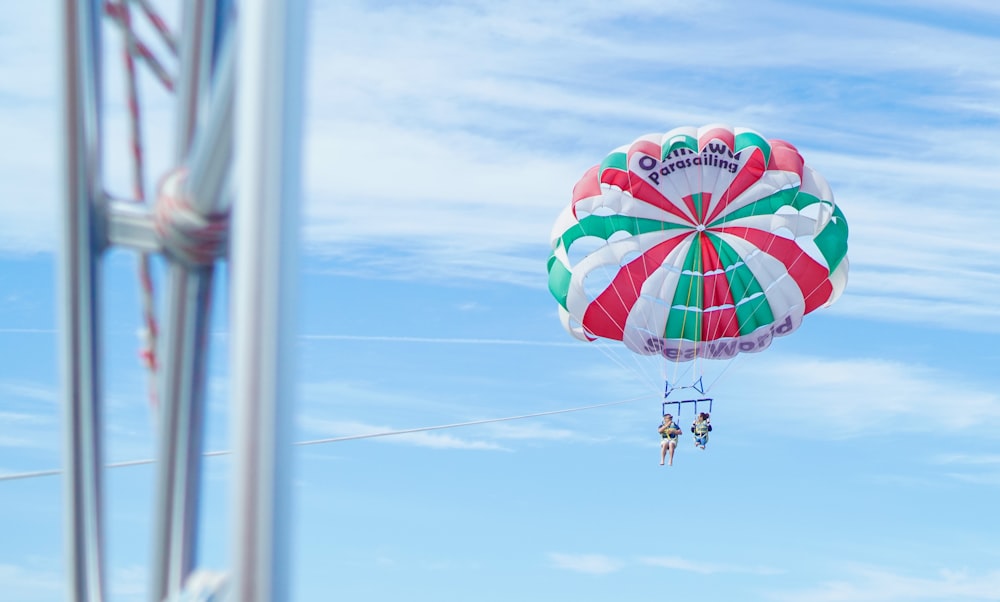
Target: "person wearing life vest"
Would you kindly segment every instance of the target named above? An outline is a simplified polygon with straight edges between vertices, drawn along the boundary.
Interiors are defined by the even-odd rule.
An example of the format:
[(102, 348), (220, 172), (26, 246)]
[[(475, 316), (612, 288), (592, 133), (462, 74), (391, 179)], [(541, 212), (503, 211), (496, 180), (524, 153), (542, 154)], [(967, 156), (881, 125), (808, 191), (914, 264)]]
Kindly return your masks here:
[(691, 432), (693, 433), (695, 446), (701, 449), (705, 449), (709, 437), (709, 433), (712, 429), (710, 421), (710, 416), (708, 412), (700, 412), (697, 417), (691, 428)]
[(663, 417), (663, 421), (658, 430), (661, 436), (661, 458), (660, 465), (663, 465), (669, 451), (669, 465), (672, 466), (674, 454), (678, 438), (682, 431), (669, 413)]

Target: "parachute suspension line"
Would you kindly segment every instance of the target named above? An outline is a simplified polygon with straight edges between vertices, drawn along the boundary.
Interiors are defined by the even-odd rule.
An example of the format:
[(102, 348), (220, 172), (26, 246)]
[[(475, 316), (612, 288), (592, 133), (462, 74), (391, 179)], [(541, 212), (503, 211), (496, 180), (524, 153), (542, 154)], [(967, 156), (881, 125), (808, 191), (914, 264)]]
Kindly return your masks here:
[[(630, 352), (626, 354), (631, 358), (630, 362), (625, 362), (617, 351), (610, 345), (605, 343), (603, 338), (598, 337), (593, 343), (601, 353), (614, 362), (620, 367), (632, 373), (642, 380), (649, 381), (648, 375), (642, 368), (641, 356)], [(600, 268), (608, 286), (606, 290), (611, 289), (617, 296), (619, 301), (624, 305), (624, 299), (618, 289), (610, 286), (619, 270), (610, 268), (607, 263), (602, 263)], [(605, 313), (610, 319), (614, 316), (604, 304), (597, 301), (595, 296), (595, 306)], [(605, 241), (606, 245), (610, 246), (613, 241)]]
[[(692, 277), (690, 282), (686, 304), (687, 308), (692, 307), (691, 298), (691, 288), (698, 287), (695, 292), (696, 320), (695, 328), (697, 332), (695, 343), (703, 342), (705, 311), (704, 305), (705, 279), (702, 245), (712, 242), (705, 231), (698, 231), (693, 239), (692, 245), (698, 245), (698, 248), (692, 250), (694, 263), (691, 268)], [(679, 382), (678, 377), (679, 365), (675, 364), (673, 381), (668, 380), (665, 389), (665, 398), (673, 389), (692, 388), (705, 395), (731, 366), (735, 357), (728, 359), (722, 372), (708, 385), (703, 384), (705, 361), (701, 353), (696, 353), (684, 375), (685, 379), (690, 372), (690, 386), (670, 386), (670, 382)], [(708, 209), (705, 203), (706, 182), (703, 170), (697, 170), (699, 202), (695, 209), (697, 223), (702, 224), (708, 214)], [(685, 309), (681, 332), (686, 332), (686, 321), (689, 310)], [(751, 284), (748, 282), (741, 298), (745, 295)], [(698, 154), (704, 150), (698, 140)], [(730, 320), (736, 320), (734, 300), (734, 312)]]
[[(695, 237), (694, 244), (698, 245), (695, 256), (697, 263), (693, 271), (698, 274), (697, 305), (697, 343), (704, 342), (705, 326), (705, 295), (706, 277), (704, 271), (704, 245), (710, 241), (704, 228), (707, 211), (705, 196), (706, 185), (704, 177), (704, 169), (698, 169), (696, 173), (698, 178), (698, 203), (695, 208), (697, 212), (697, 222), (701, 226)], [(697, 389), (700, 393), (705, 394), (703, 382), (705, 364), (701, 353), (696, 353), (692, 361), (692, 384), (697, 383), (702, 387)], [(704, 150), (700, 137), (697, 143), (699, 157)]]
[[(737, 358), (742, 358), (742, 353), (737, 355), (726, 360), (724, 369), (718, 374), (706, 388), (706, 391), (710, 390), (722, 377), (729, 369)], [(734, 296), (733, 300), (734, 306), (733, 311), (724, 327), (727, 332), (738, 319), (738, 315), (736, 311), (737, 298)], [(739, 299), (745, 299), (748, 292), (754, 281), (752, 279), (748, 279), (739, 295)], [(756, 203), (753, 208), (751, 213), (751, 217), (755, 217), (764, 213), (761, 209), (762, 205)], [(769, 240), (766, 246), (761, 252), (769, 255), (775, 240), (773, 236)], [(726, 194), (727, 198), (730, 193), (727, 188)], [(766, 290), (761, 292), (766, 295)], [(732, 282), (727, 278), (730, 283)]]
[(727, 360), (726, 359), (724, 368), (707, 384), (703, 384), (703, 389), (701, 393), (708, 394), (712, 389), (723, 377), (728, 371), (737, 361), (741, 361), (744, 357), (745, 354), (739, 354)]
[[(605, 356), (621, 368), (631, 373), (642, 381), (652, 384), (653, 380), (643, 368), (642, 356), (629, 352), (625, 354), (631, 358), (627, 363), (622, 357), (624, 352), (620, 350), (622, 345), (618, 344), (613, 346), (600, 337), (595, 337), (595, 340), (591, 341), (591, 345), (596, 348)], [(595, 299), (594, 305), (609, 317), (613, 316), (610, 311)], [(610, 282), (612, 272), (605, 264), (601, 269)], [(658, 385), (653, 384), (652, 390), (656, 389)], [(623, 300), (619, 293), (619, 300)]]
[[(600, 292), (611, 290), (618, 295), (618, 300), (624, 304), (624, 300), (621, 295), (616, 289), (610, 286), (613, 282), (618, 270), (611, 269), (606, 262), (602, 261), (599, 265), (601, 274), (604, 278), (606, 285), (605, 289)], [(603, 312), (609, 319), (614, 317), (612, 313), (599, 299), (600, 293), (596, 294), (591, 299), (590, 290), (587, 284), (587, 279), (590, 274), (584, 273), (582, 280), (580, 284), (593, 306)], [(605, 238), (603, 243), (605, 247), (610, 247), (613, 242)], [(581, 327), (589, 335), (593, 336), (582, 323), (581, 318)], [(592, 210), (589, 215), (595, 215)]]
[[(652, 391), (658, 391), (662, 383), (667, 380), (666, 360), (662, 357), (662, 351), (658, 351), (659, 361), (655, 363), (659, 368), (657, 375), (659, 379), (654, 379), (647, 372), (643, 373), (644, 378), (650, 386)], [(646, 264), (646, 253), (651, 249), (652, 241), (649, 246), (644, 242), (651, 239), (638, 234), (635, 239), (639, 247), (639, 255), (643, 257), (644, 279), (648, 276), (651, 270), (664, 269), (663, 265), (651, 267)], [(645, 314), (645, 319), (641, 325), (644, 330), (658, 337), (666, 338), (666, 333), (661, 327), (654, 330), (655, 320), (655, 312), (651, 311)], [(626, 173), (629, 189), (628, 193), (630, 197), (634, 189), (633, 174), (630, 166), (626, 163)], [(639, 232), (639, 215), (630, 215), (634, 223), (636, 232)], [(630, 354), (637, 365), (642, 360), (637, 354)], [(661, 226), (661, 233), (667, 229)], [(678, 368), (675, 362), (674, 371)], [(666, 307), (668, 314), (670, 308)], [(668, 320), (663, 320), (665, 325)], [(633, 275), (629, 274), (630, 280)], [(634, 280), (632, 283), (635, 287)]]
[[(766, 246), (760, 251), (765, 254), (770, 255), (774, 244), (777, 240), (778, 236), (772, 232)], [(802, 291), (803, 295), (803, 303), (823, 285), (823, 280), (808, 291)], [(800, 252), (786, 269), (789, 272), (802, 260), (804, 256), (809, 257), (806, 253)], [(751, 216), (763, 215), (766, 211), (757, 211), (761, 207), (758, 203), (754, 208)], [(740, 297), (744, 298), (752, 283), (748, 281)], [(732, 321), (737, 319), (734, 311), (734, 313), (727, 325), (731, 325)], [(718, 381), (722, 374), (720, 374), (713, 383)], [(799, 186), (803, 185), (800, 178)], [(730, 367), (727, 363), (726, 370)], [(730, 362), (736, 358), (730, 358)], [(785, 276), (790, 278), (792, 276)]]
[[(692, 285), (695, 289), (695, 331), (696, 343), (701, 343), (704, 339), (705, 317), (705, 277), (702, 245), (706, 236), (702, 230), (695, 234), (692, 244), (696, 245), (694, 273), (698, 276), (692, 279)], [(704, 363), (700, 353), (696, 353), (692, 361), (692, 369), (700, 382), (704, 369)]]
[[(659, 385), (654, 383), (644, 365), (642, 356), (631, 352), (626, 353), (631, 358), (629, 362), (625, 362), (620, 355), (625, 352), (620, 350), (624, 342), (624, 324), (623, 326), (621, 344), (614, 346), (605, 343), (603, 337), (597, 337), (592, 342), (606, 357), (610, 359), (621, 368), (630, 372), (642, 381), (652, 385), (651, 390), (657, 390)], [(611, 286), (617, 276), (621, 271), (621, 265), (610, 265), (607, 261), (602, 261), (599, 268), (606, 285), (602, 292), (610, 290), (615, 294), (620, 304), (625, 308), (626, 302), (618, 288)], [(614, 314), (599, 300), (600, 292), (592, 298), (593, 306), (600, 310), (609, 318), (615, 318)], [(626, 176), (629, 180), (629, 190), (622, 190), (622, 194), (631, 195), (631, 171), (626, 165)], [(604, 240), (605, 247), (610, 247), (615, 243), (610, 236)], [(626, 271), (628, 277), (632, 286), (637, 286), (631, 273)], [(638, 216), (631, 216), (638, 233)], [(589, 291), (584, 281), (582, 284), (589, 297)]]
[[(809, 255), (803, 251), (801, 249), (799, 253), (787, 268), (788, 272), (791, 272), (794, 267), (802, 260), (806, 260), (810, 259)], [(827, 280), (821, 280), (807, 292), (803, 290), (803, 295), (804, 301), (814, 294)], [(776, 238), (773, 236), (768, 245), (768, 251)], [(801, 177), (799, 180), (799, 186), (801, 187), (803, 183)], [(835, 208), (835, 203), (831, 198), (830, 202), (833, 203), (833, 207)], [(832, 218), (832, 209), (831, 211), (831, 220)], [(800, 209), (798, 213), (802, 213)]]
[[(738, 354), (725, 361), (724, 368), (705, 387), (706, 394), (712, 390), (716, 384), (720, 382), (734, 364), (739, 360), (745, 359), (745, 354)], [(736, 311), (736, 300), (734, 297), (734, 310), (726, 325), (726, 331), (733, 325), (734, 321), (738, 320), (738, 315)], [(753, 284), (753, 280), (749, 279), (740, 293), (739, 299), (745, 299), (750, 288)], [(769, 254), (773, 242), (773, 238), (762, 252)], [(755, 207), (750, 215), (754, 216), (759, 215), (758, 211), (758, 207)], [(760, 294), (766, 294), (765, 290)]]
[[(726, 325), (726, 330), (728, 330), (737, 319), (736, 305), (736, 301), (734, 297), (734, 310)], [(744, 299), (754, 281), (749, 278), (740, 294), (740, 299)], [(755, 217), (761, 213), (758, 213), (759, 205), (755, 205), (750, 216)], [(767, 248), (764, 249), (763, 252), (769, 254), (771, 245), (773, 244), (773, 239), (768, 242)], [(724, 371), (728, 369), (731, 363), (734, 358), (730, 358)], [(727, 195), (730, 193), (727, 189)], [(718, 380), (718, 378), (716, 378), (714, 382)]]
[[(693, 361), (696, 365), (696, 378), (692, 377), (692, 386), (687, 388), (692, 388), (704, 395), (709, 393), (714, 386), (729, 369), (738, 355), (726, 360), (723, 370), (709, 383), (704, 383), (704, 358), (698, 353)], [(699, 252), (697, 256), (699, 260), (699, 265), (697, 271), (701, 279), (700, 293), (704, 293), (705, 274), (701, 261), (704, 253)], [(702, 203), (699, 207), (700, 212), (699, 219), (703, 221), (708, 213), (708, 209), (702, 197)], [(698, 170), (699, 184), (699, 191), (704, 195), (705, 189), (704, 173)], [(699, 236), (704, 238), (699, 238), (699, 244), (712, 243), (706, 232), (699, 232)], [(728, 331), (732, 323), (736, 318), (734, 298), (734, 312), (723, 331)], [(704, 307), (699, 315), (703, 322), (699, 325), (704, 326)], [(751, 284), (747, 283), (746, 288), (740, 298), (744, 297)], [(665, 395), (669, 395), (672, 388), (668, 388)], [(723, 196), (729, 196), (728, 187)], [(699, 333), (703, 333), (703, 329), (699, 329)], [(704, 150), (699, 146), (699, 152)], [(699, 308), (704, 304), (699, 302)], [(714, 185), (718, 186), (718, 180)]]
[[(634, 261), (641, 259), (643, 267), (643, 287), (650, 272), (650, 267), (646, 262), (646, 254), (651, 248), (652, 242), (650, 238), (639, 234), (639, 216), (634, 214), (629, 216), (633, 222), (637, 234), (635, 240), (639, 248), (639, 256)], [(642, 329), (657, 336), (661, 336), (665, 333), (659, 332), (653, 330), (654, 312), (650, 311), (642, 315), (644, 319), (641, 325)], [(626, 160), (626, 175), (629, 189), (627, 194), (637, 201), (632, 192), (635, 188), (631, 167)], [(646, 369), (643, 373), (643, 379), (652, 391), (656, 391), (660, 384)], [(644, 361), (638, 354), (630, 353), (635, 363), (649, 369), (650, 362)], [(630, 271), (629, 276), (632, 286), (636, 286)], [(657, 370), (657, 376), (662, 377), (662, 369)], [(641, 286), (637, 300), (642, 299)], [(659, 366), (659, 361), (654, 365)]]
[[(742, 353), (728, 360), (724, 369), (706, 388), (706, 391), (710, 390), (716, 383), (720, 381), (728, 370), (737, 359), (744, 359)], [(769, 255), (778, 238), (777, 234), (772, 232), (767, 244), (760, 252)], [(809, 255), (801, 251), (786, 268), (789, 272), (801, 261)], [(820, 282), (808, 291), (802, 291), (804, 301), (817, 291), (824, 283)], [(756, 216), (765, 214), (768, 211), (759, 203), (754, 206), (751, 216)], [(739, 297), (741, 299), (745, 298), (747, 293), (752, 285), (752, 281), (748, 281), (745, 285)], [(735, 310), (727, 323), (727, 330), (737, 318)], [(797, 184), (801, 186), (803, 182), (800, 177)]]
[[(701, 308), (703, 297), (704, 277), (702, 273), (703, 264), (700, 250), (696, 245), (700, 245), (703, 232), (696, 232), (692, 239), (689, 251), (694, 263), (690, 270), (692, 276), (689, 281), (681, 325), (681, 335), (678, 339), (676, 350), (680, 353), (691, 307), (696, 306), (694, 319), (695, 343), (701, 340), (703, 325), (703, 317)], [(700, 357), (697, 353), (689, 365), (681, 366), (682, 362), (670, 362), (672, 374), (668, 377), (667, 360), (661, 360), (660, 381), (656, 386), (657, 390), (662, 383), (676, 382), (683, 369), (683, 378), (692, 372), (700, 380), (703, 364)], [(632, 171), (626, 159), (625, 173), (630, 190), (622, 192), (631, 196), (634, 187)], [(697, 209), (698, 213), (693, 216), (698, 223), (703, 219), (705, 212), (703, 204)], [(640, 244), (640, 255), (649, 250), (642, 245), (643, 237), (636, 237)], [(648, 332), (654, 332), (650, 323), (651, 317), (642, 325)], [(634, 222), (638, 233), (639, 216), (632, 214), (631, 218)], [(657, 336), (667, 337), (667, 332), (656, 332)], [(633, 287), (635, 283), (629, 271), (628, 276)], [(669, 314), (670, 306), (665, 309)], [(638, 362), (638, 358), (634, 356), (634, 361)], [(664, 320), (665, 324), (670, 320)]]
[[(688, 283), (682, 320), (680, 326), (681, 335), (678, 339), (676, 350), (679, 358), (682, 350), (683, 334), (687, 332), (688, 315), (693, 313), (695, 337), (693, 340), (696, 344), (701, 341), (703, 321), (702, 311), (698, 311), (702, 304), (703, 276), (700, 276), (702, 263), (700, 249), (696, 247), (700, 242), (701, 232), (697, 232), (692, 239), (691, 246), (688, 252), (694, 261), (689, 270), (691, 277)], [(696, 353), (689, 367), (685, 367), (685, 376), (689, 370), (695, 375), (701, 375), (700, 354)], [(674, 362), (672, 379), (664, 380), (676, 382), (681, 368), (681, 362)], [(692, 312), (691, 307), (699, 308)], [(681, 273), (685, 272), (683, 267)]]
[(651, 391), (656, 391), (659, 387), (659, 381), (651, 376), (648, 371), (648, 366), (642, 361), (643, 356), (630, 352), (626, 354), (632, 359), (629, 363), (622, 359), (621, 346), (619, 345), (612, 346), (611, 344), (599, 339), (593, 342), (596, 348), (609, 359), (621, 368), (630, 372), (643, 382), (649, 386)]
[[(423, 432), (527, 419), (562, 414), (586, 411), (621, 405), (644, 399), (648, 399), (651, 395), (645, 394), (629, 398), (604, 403), (519, 415), (484, 419), (455, 423), (367, 433), (293, 442), (292, 445), (299, 446), (313, 445), (401, 435)], [(0, 482), (59, 475), (63, 472), (60, 468), (27, 472), (0, 474)], [(155, 459), (139, 459), (105, 464), (105, 468), (119, 468), (157, 463)], [(229, 450), (203, 452), (202, 457), (224, 456), (232, 454)]]

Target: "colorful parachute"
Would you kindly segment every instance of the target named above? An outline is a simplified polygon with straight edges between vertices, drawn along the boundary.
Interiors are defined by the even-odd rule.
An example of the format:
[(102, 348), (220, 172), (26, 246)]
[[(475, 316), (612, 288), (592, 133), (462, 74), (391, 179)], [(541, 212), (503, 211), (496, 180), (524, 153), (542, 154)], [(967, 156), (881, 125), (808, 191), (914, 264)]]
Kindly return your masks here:
[(807, 166), (795, 147), (784, 141), (768, 140), (753, 130), (711, 124), (701, 128), (681, 127), (662, 134), (646, 135), (610, 153), (600, 164), (588, 170), (575, 186), (571, 203), (560, 215), (552, 231), (552, 254), (548, 262), (549, 289), (559, 303), (562, 323), (577, 339), (620, 339), (630, 350), (682, 363), (697, 358), (728, 359), (742, 352), (757, 352), (769, 346), (774, 336), (786, 335), (798, 328), (804, 314), (835, 302), (847, 283), (847, 223), (823, 177)]

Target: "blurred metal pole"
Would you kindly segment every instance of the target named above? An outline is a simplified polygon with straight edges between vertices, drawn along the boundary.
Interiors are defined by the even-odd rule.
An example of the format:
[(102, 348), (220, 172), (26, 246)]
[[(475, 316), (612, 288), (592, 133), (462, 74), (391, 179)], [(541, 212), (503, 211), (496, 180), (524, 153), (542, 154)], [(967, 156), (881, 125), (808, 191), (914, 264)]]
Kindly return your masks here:
[(239, 66), (237, 75), (232, 252), (232, 371), (235, 435), (234, 533), (232, 587), (233, 599), (245, 602), (287, 600), (290, 593), (289, 574), (292, 426), (295, 397), (294, 383), (297, 271), (301, 182), (301, 135), (303, 104), (305, 0), (241, 2), (237, 27)]
[(63, 227), (60, 257), (60, 331), (62, 335), (62, 388), (64, 415), (66, 476), (64, 498), (67, 524), (66, 539), (68, 599), (75, 601), (102, 601), (105, 589), (103, 530), (103, 430), (99, 325), (99, 260), (104, 245), (103, 202), (100, 178), (100, 1), (66, 0), (63, 4), (61, 34), (63, 43), (61, 111), (63, 134)]
[[(157, 601), (180, 593), (196, 562), (201, 476), (201, 460), (211, 304), (215, 265), (191, 266), (172, 259), (169, 269), (165, 327), (160, 356), (162, 361), (158, 483), (150, 598)], [(177, 97), (175, 159), (177, 166), (187, 161), (199, 124), (203, 120), (211, 93), (211, 71), (216, 1), (212, 0), (187, 0), (184, 7), (180, 44), (180, 61)], [(193, 197), (189, 201), (201, 212), (212, 212), (221, 203), (218, 198)], [(229, 165), (229, 156), (212, 166), (224, 173), (211, 173), (215, 181), (223, 181)]]

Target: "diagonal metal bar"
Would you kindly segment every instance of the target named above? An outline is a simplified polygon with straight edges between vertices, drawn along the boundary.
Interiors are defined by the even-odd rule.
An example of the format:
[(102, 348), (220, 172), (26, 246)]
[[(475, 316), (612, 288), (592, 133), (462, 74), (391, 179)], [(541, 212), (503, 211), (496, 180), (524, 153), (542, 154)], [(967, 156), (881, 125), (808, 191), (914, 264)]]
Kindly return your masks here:
[(212, 92), (208, 104), (203, 126), (198, 129), (191, 143), (189, 166), (188, 194), (201, 212), (207, 214), (216, 214), (226, 210), (231, 203), (228, 186), (233, 154), (234, 97), (236, 64), (232, 36), (228, 36), (219, 47)]

